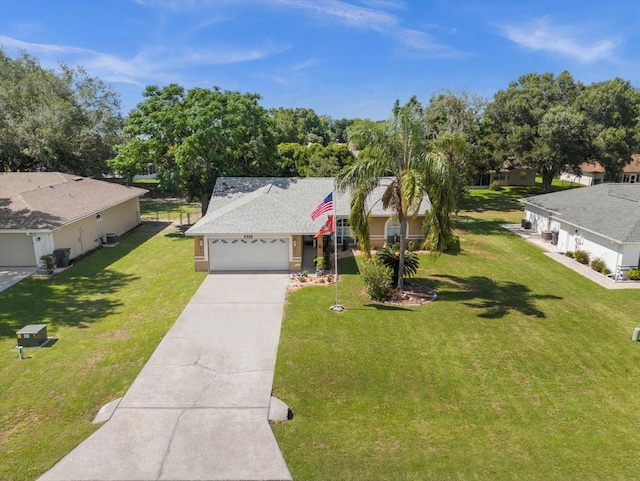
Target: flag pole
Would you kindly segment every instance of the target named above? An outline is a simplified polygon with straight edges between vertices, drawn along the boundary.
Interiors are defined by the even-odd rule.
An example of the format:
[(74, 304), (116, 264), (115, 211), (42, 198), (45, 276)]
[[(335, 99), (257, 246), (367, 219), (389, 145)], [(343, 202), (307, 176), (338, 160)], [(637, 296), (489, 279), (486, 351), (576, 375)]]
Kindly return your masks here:
[(334, 240), (334, 261), (335, 265), (334, 269), (335, 279), (335, 304), (330, 307), (331, 310), (337, 312), (343, 312), (346, 308), (338, 303), (338, 259), (337, 252), (338, 254), (337, 243), (337, 221), (336, 208), (337, 200), (335, 188), (332, 190), (333, 204)]

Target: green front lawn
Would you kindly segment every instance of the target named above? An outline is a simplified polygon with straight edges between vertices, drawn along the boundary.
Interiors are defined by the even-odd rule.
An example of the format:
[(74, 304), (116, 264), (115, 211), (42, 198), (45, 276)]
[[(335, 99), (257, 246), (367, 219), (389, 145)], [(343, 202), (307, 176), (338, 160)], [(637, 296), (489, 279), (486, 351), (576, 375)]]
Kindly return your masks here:
[[(0, 294), (0, 455), (0, 480), (33, 481), (97, 428), (91, 422), (101, 405), (122, 396), (203, 280), (204, 274), (194, 272), (192, 241), (173, 228), (158, 233), (162, 225), (142, 225), (121, 239), (117, 247), (105, 248), (82, 260), (53, 279), (28, 278)], [(48, 323), (48, 334), (58, 339), (50, 348), (25, 349), (26, 359), (17, 360), (15, 332), (26, 324)]]
[(507, 191), (474, 193), (458, 220), (461, 252), (422, 258), (419, 279), (437, 289), (441, 298), (430, 305), (412, 308), (381, 305), (366, 299), (354, 259), (340, 265), (345, 275), (339, 286), (339, 299), (348, 309), (340, 315), (328, 310), (336, 295), (332, 287), (307, 287), (290, 295), (283, 324), (273, 394), (289, 404), (295, 415), (293, 420), (273, 427), (293, 477), (298, 481), (317, 480), (533, 479), (558, 480), (640, 479), (638, 393), (640, 374), (640, 344), (631, 342), (632, 329), (639, 324), (640, 296), (637, 290), (607, 291), (544, 256), (541, 250), (501, 228), (499, 222), (518, 222), (522, 215), (516, 199), (527, 192)]

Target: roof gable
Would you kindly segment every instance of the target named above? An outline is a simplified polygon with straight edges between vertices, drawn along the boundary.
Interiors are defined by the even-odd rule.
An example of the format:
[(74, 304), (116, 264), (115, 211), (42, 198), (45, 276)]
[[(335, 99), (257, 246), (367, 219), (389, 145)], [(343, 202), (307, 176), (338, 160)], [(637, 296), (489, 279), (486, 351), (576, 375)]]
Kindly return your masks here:
[(0, 173), (0, 229), (25, 230), (48, 230), (58, 228), (79, 219), (96, 213), (145, 194), (146, 190), (73, 175), (54, 172), (19, 172), (17, 173)]

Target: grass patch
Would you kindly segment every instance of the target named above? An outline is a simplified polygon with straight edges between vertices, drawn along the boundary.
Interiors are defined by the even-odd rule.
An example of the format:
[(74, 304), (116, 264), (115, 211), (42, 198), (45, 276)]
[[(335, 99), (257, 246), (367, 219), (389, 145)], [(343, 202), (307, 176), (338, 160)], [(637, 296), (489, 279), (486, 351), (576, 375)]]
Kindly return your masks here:
[[(117, 247), (98, 251), (52, 279), (28, 278), (0, 294), (0, 429), (0, 480), (32, 481), (98, 428), (90, 423), (102, 405), (123, 395), (202, 281), (204, 273), (194, 273), (192, 241), (176, 229), (170, 228), (159, 232), (166, 224), (140, 226), (121, 238)], [(59, 339), (51, 348), (25, 349), (27, 359), (19, 361), (15, 348), (15, 331), (26, 324), (48, 323), (48, 334)]]
[(310, 287), (291, 293), (285, 310), (273, 394), (288, 403), (296, 415), (292, 421), (272, 426), (295, 480), (549, 479), (638, 479), (640, 464), (636, 451), (640, 437), (637, 416), (637, 380), (640, 376), (640, 345), (629, 341), (640, 309), (640, 299), (634, 290), (608, 291), (544, 256), (541, 250), (498, 226), (501, 222), (519, 222), (523, 208), (516, 202), (523, 189), (508, 188), (501, 192), (475, 191), (457, 224), (461, 250), (438, 258), (422, 257), (417, 279), (439, 290), (440, 300), (414, 309), (379, 305), (366, 298), (355, 260), (346, 260), (339, 289), (340, 302), (348, 309), (340, 315), (327, 310), (334, 301), (334, 288)]
[(156, 214), (156, 212), (188, 213), (199, 213), (201, 210), (200, 204), (183, 202), (182, 201), (174, 202), (142, 199), (140, 203), (141, 214), (146, 215)]

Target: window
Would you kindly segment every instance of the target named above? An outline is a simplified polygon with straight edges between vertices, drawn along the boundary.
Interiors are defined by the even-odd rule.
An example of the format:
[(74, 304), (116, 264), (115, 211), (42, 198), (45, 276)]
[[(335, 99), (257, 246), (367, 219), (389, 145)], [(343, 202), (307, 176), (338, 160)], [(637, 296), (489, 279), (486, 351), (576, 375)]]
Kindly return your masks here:
[(390, 245), (397, 243), (399, 243), (400, 237), (400, 222), (396, 219), (389, 219), (385, 226), (385, 235), (386, 243)]
[(527, 171), (520, 171), (519, 177), (520, 175), (520, 181), (526, 181), (528, 176), (527, 175)]
[(493, 177), (494, 181), (502, 181), (506, 180), (507, 177), (507, 173), (505, 172), (496, 172)]
[(357, 241), (351, 237), (350, 226), (348, 219), (337, 219), (336, 224), (336, 233), (337, 245), (340, 246), (342, 245), (345, 239), (351, 244), (355, 243)]

